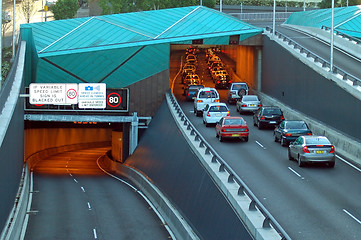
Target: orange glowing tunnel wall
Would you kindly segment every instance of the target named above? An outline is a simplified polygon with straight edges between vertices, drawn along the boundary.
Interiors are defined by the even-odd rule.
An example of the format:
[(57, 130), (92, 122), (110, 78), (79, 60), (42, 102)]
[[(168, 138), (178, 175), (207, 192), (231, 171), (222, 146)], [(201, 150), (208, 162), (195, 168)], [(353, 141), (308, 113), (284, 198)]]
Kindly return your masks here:
[(44, 150), (48, 150), (44, 155), (50, 155), (53, 153), (55, 154), (64, 150), (79, 149), (89, 147), (99, 147), (107, 145), (111, 146), (112, 134), (112, 129), (106, 128), (30, 128), (25, 130), (25, 148), (24, 146), (25, 154), (25, 159), (28, 159), (35, 154), (40, 152), (44, 152)]
[(257, 87), (257, 48), (253, 46), (240, 46), (224, 45), (222, 51), (222, 52), (235, 62), (235, 69), (233, 69), (236, 76), (233, 76), (233, 81), (239, 82), (237, 81), (246, 82), (250, 88), (256, 89)]

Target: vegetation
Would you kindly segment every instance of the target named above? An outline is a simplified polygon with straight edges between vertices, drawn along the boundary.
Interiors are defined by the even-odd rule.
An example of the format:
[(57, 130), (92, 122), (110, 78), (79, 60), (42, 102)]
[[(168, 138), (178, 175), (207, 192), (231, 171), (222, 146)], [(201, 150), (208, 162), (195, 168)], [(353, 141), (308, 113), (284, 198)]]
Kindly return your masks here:
[[(172, 8), (190, 6), (195, 6), (200, 5), (200, 0), (181, 0), (183, 1), (175, 0), (139, 0), (135, 1), (131, 0), (100, 0), (99, 5), (102, 9), (102, 15), (110, 14), (130, 12), (142, 11), (162, 9), (168, 8)], [(207, 7), (214, 8), (215, 4), (216, 4), (216, 0), (203, 0), (202, 5)]]
[(78, 0), (58, 0), (55, 4), (50, 7), (50, 10), (53, 12), (55, 21), (56, 20), (65, 19), (75, 18), (73, 17), (76, 15), (78, 8), (79, 10), (79, 5)]
[(2, 75), (2, 79), (3, 83), (4, 83), (9, 72), (11, 68), (12, 48), (13, 47), (9, 47), (7, 48), (3, 48), (2, 51), (2, 58), (3, 56), (2, 63), (2, 72), (1, 70)]
[(35, 6), (35, 0), (23, 0), (20, 5), (20, 11), (22, 14), (26, 22), (26, 23), (30, 23), (31, 18), (34, 16), (37, 11), (36, 7)]

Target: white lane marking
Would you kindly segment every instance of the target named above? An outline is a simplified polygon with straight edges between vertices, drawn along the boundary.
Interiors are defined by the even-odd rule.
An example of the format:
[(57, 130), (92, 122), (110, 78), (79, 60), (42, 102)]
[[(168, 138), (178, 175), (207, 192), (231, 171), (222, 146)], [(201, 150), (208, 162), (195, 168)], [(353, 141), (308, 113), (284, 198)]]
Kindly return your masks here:
[(360, 172), (361, 172), (361, 169), (352, 164), (338, 155), (335, 156), (340, 159), (342, 161), (355, 169)]
[(304, 177), (303, 177), (293, 169), (290, 167), (287, 168), (294, 173), (296, 175), (302, 179), (304, 179)]
[(73, 180), (77, 183), (79, 182), (74, 178)]
[(255, 141), (261, 148), (266, 149), (260, 142), (256, 141)]
[(85, 191), (84, 187), (81, 187), (82, 191), (85, 192)]
[(93, 229), (94, 239), (97, 239), (98, 238), (97, 235), (96, 229), (95, 228)]
[(345, 209), (342, 210), (353, 219), (360, 224), (361, 224), (361, 220), (358, 219)]
[(91, 206), (89, 202), (86, 204), (88, 205), (88, 209), (91, 210)]
[(69, 175), (72, 177), (73, 175), (70, 173)]

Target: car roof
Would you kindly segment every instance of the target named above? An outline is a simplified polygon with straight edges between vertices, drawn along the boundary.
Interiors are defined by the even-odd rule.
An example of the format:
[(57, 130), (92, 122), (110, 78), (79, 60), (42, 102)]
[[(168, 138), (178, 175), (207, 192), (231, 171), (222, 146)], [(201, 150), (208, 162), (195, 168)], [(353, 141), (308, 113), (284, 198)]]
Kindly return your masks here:
[(208, 87), (206, 87), (200, 90), (204, 91), (208, 91), (213, 90), (218, 91), (214, 88)]
[(263, 109), (271, 109), (269, 108), (277, 109), (281, 109), (279, 107), (275, 106), (262, 106)]
[(226, 119), (243, 119), (243, 117), (237, 116), (226, 116), (222, 118)]
[(213, 103), (209, 103), (206, 105), (215, 106), (226, 106), (229, 107), (225, 104), (227, 103), (217, 102), (211, 102)]

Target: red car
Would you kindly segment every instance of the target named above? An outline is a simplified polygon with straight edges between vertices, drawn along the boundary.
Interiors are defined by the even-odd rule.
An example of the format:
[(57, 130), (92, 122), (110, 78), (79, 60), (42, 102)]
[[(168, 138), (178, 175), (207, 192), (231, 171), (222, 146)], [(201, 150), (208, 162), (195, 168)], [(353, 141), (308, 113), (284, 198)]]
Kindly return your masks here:
[(220, 120), (216, 125), (216, 137), (222, 142), (224, 138), (237, 138), (242, 139), (246, 142), (248, 142), (249, 134), (249, 130), (246, 121), (241, 117), (236, 117), (228, 116), (220, 119)]

